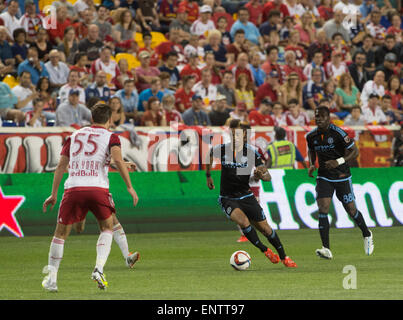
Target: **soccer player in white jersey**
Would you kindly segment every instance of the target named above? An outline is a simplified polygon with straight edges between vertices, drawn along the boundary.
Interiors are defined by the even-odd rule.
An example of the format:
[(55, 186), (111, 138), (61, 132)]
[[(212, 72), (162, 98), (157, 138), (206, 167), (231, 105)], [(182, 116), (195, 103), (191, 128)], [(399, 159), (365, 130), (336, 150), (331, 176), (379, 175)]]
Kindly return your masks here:
[(126, 185), (127, 190), (133, 199), (133, 205), (137, 206), (138, 196), (132, 186), (128, 171), (122, 157), (119, 137), (108, 130), (111, 122), (111, 108), (105, 104), (100, 104), (93, 107), (92, 112), (93, 125), (76, 131), (67, 139), (63, 147), (59, 163), (55, 171), (54, 176), (51, 195), (46, 199), (43, 205), (44, 213), (49, 205), (53, 208), (57, 201), (57, 192), (64, 173), (68, 167), (69, 175), (64, 185), (65, 189), (58, 213), (56, 229), (49, 250), (48, 264), (43, 271), (46, 275), (42, 283), (43, 287), (48, 291), (57, 292), (57, 276), (64, 249), (64, 243), (71, 231), (73, 224), (84, 219), (89, 210), (94, 214), (100, 227), (100, 235), (97, 242), (96, 249), (97, 254), (95, 267), (91, 277), (98, 285), (99, 289), (106, 289), (108, 285), (103, 270), (111, 249), (113, 229), (113, 219), (112, 215), (115, 211), (114, 203), (109, 190), (108, 170), (112, 158)]

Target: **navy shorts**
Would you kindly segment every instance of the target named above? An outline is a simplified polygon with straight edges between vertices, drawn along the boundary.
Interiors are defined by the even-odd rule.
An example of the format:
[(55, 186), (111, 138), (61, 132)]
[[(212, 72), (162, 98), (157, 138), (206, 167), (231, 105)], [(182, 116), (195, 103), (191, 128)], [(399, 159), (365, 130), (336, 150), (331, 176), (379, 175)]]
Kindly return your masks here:
[(317, 199), (324, 198), (332, 198), (335, 191), (338, 199), (345, 205), (355, 201), (355, 198), (353, 190), (352, 181), (351, 183), (351, 176), (349, 179), (342, 181), (331, 181), (319, 178), (317, 180), (316, 191), (317, 195)]
[(229, 219), (233, 210), (237, 208), (241, 209), (245, 214), (249, 220), (259, 222), (265, 220), (266, 218), (263, 210), (253, 194), (252, 195), (240, 198), (229, 198), (220, 196), (218, 200), (222, 210), (227, 216)]

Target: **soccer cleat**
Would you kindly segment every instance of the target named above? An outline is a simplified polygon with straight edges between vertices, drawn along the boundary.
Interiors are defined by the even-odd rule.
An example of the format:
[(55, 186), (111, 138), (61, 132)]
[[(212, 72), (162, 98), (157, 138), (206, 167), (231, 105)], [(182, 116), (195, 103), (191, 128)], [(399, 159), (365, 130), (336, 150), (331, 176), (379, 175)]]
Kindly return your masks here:
[(48, 265), (44, 267), (42, 273), (46, 274), (42, 282), (42, 287), (46, 290), (50, 292), (57, 292), (58, 290), (56, 281), (52, 281), (52, 278), (55, 278), (56, 271), (55, 267)]
[(95, 268), (92, 274), (92, 279), (98, 284), (98, 288), (105, 291), (108, 286), (108, 282), (107, 282), (104, 274), (100, 272), (97, 268)]
[(367, 237), (364, 237), (364, 246), (365, 254), (367, 255), (371, 255), (373, 252), (374, 248), (372, 232), (370, 231), (369, 231), (371, 235)]
[(133, 253), (130, 253), (128, 257), (126, 259), (126, 266), (130, 268), (133, 268), (134, 264), (140, 259), (140, 254), (137, 252)]
[(286, 256), (285, 259), (281, 260), (283, 264), (287, 267), (292, 268), (296, 268), (297, 266), (297, 265), (290, 257)]
[(321, 258), (328, 259), (332, 259), (333, 257), (331, 252), (330, 249), (323, 247), (320, 249), (318, 249), (315, 251), (317, 256), (319, 256)]
[(277, 254), (273, 253), (274, 252), (270, 249), (268, 247), (265, 253), (264, 251), (265, 256), (274, 264), (277, 264), (280, 260), (279, 256)]
[(237, 241), (239, 243), (243, 242), (247, 242), (248, 240), (246, 236), (243, 235), (241, 236), (240, 237)]

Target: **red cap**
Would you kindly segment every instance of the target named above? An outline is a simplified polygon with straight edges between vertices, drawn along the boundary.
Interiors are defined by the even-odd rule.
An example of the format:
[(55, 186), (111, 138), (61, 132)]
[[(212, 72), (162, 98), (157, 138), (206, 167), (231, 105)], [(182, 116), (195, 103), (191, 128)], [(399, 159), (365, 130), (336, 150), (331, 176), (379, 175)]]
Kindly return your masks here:
[(247, 109), (247, 107), (245, 103), (243, 102), (237, 104), (237, 108), (241, 111), (246, 111)]

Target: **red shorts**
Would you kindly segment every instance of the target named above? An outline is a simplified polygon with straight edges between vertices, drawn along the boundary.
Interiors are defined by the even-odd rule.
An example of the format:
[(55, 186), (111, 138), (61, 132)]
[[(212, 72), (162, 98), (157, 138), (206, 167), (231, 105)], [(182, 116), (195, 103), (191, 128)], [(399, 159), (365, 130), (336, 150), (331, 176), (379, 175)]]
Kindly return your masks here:
[(92, 187), (79, 187), (77, 188), (67, 189), (64, 193), (59, 209), (58, 218), (57, 222), (64, 225), (69, 225), (84, 220), (88, 212), (91, 211), (98, 220), (104, 220), (110, 217), (115, 211), (115, 206), (111, 195), (107, 189)]

